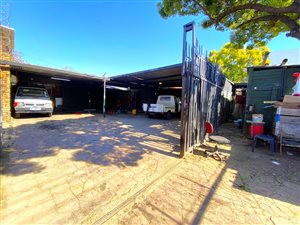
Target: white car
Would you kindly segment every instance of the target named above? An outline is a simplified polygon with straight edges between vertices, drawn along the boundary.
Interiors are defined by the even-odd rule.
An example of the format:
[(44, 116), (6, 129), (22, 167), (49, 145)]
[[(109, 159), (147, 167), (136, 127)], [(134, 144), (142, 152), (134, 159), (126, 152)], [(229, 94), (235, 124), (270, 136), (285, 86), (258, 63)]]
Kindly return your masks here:
[(36, 113), (46, 114), (50, 117), (52, 116), (53, 110), (53, 105), (51, 99), (50, 99), (47, 91), (45, 88), (29, 87), (18, 87), (13, 104), (16, 118), (19, 118), (21, 114)]
[(180, 109), (181, 105), (180, 99), (175, 96), (171, 95), (159, 95), (157, 99), (157, 103), (155, 104), (149, 104), (149, 105), (145, 103), (143, 104), (143, 108), (144, 112), (148, 113), (149, 118), (150, 117), (162, 115), (165, 119), (170, 119), (172, 114), (180, 113)]

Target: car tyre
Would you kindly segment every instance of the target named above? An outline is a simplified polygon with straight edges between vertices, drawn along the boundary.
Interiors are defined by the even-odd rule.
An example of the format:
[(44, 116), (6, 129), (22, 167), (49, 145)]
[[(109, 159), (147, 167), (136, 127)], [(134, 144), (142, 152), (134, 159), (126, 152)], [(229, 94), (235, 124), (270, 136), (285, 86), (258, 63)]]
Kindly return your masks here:
[(167, 120), (170, 120), (172, 116), (170, 111), (168, 111), (165, 116), (166, 121)]
[(48, 118), (49, 117), (52, 117), (52, 113), (47, 113)]

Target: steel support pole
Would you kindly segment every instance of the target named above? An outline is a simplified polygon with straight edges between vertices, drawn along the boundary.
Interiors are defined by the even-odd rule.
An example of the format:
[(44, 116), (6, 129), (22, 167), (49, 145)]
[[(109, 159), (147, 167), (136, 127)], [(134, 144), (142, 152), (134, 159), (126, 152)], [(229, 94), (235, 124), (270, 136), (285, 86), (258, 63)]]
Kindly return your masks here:
[(105, 76), (103, 81), (104, 83), (103, 88), (104, 86), (103, 93), (103, 117), (107, 116), (105, 115), (106, 111), (105, 112), (106, 104), (106, 79)]

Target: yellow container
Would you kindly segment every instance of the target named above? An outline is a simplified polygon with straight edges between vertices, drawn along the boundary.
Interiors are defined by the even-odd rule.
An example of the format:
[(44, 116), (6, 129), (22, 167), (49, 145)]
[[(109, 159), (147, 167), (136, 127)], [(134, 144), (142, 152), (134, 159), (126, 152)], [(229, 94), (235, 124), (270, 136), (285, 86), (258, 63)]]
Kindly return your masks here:
[(132, 115), (136, 115), (136, 109), (132, 109)]

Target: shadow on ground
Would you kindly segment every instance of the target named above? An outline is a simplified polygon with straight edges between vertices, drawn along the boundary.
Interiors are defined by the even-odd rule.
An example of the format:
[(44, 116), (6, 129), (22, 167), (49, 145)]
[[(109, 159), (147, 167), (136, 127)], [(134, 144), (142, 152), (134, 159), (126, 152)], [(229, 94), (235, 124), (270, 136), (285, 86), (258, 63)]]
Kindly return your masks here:
[[(300, 205), (300, 194), (299, 190), (300, 182), (300, 151), (287, 150), (293, 153), (290, 156), (286, 154), (280, 156), (278, 151), (275, 156), (271, 155), (268, 145), (257, 148), (253, 153), (251, 147), (252, 141), (243, 137), (243, 135), (230, 123), (222, 125), (219, 134), (231, 140), (231, 149), (229, 150), (220, 149), (220, 152), (230, 155), (220, 171), (213, 184), (206, 196), (191, 224), (198, 224), (202, 222), (203, 216), (212, 200), (215, 197), (217, 189), (224, 178), (225, 173), (229, 170), (237, 172), (237, 176), (233, 182), (233, 188), (245, 191), (254, 194), (260, 195), (268, 198), (275, 199), (293, 204), (294, 205)], [(194, 154), (203, 156), (203, 151), (195, 149)]]
[[(1, 173), (7, 176), (16, 176), (31, 173), (44, 173), (46, 162), (61, 153), (69, 153), (71, 162), (82, 162), (102, 166), (114, 166), (118, 168), (131, 167), (136, 167), (141, 159), (147, 155), (158, 154), (162, 157), (179, 158), (179, 138), (180, 122), (174, 119), (169, 121), (157, 119), (149, 119), (142, 116), (133, 117), (128, 115), (110, 116), (104, 118), (100, 115), (67, 119), (38, 119), (34, 120), (28, 119), (20, 120), (14, 130), (14, 136), (12, 144), (5, 149), (1, 164)], [(300, 156), (296, 151), (293, 156), (274, 156), (280, 165), (273, 164), (274, 157), (269, 154), (268, 148), (258, 148), (255, 152), (251, 152), (251, 142), (243, 137), (231, 124), (223, 124), (219, 130), (220, 134), (231, 140), (232, 145), (231, 149), (220, 149), (229, 155), (228, 161), (222, 163), (196, 156), (198, 161), (185, 161), (180, 164), (185, 165), (177, 178), (169, 183), (169, 189), (158, 198), (161, 202), (151, 206), (176, 223), (180, 223), (180, 219), (173, 218), (178, 214), (171, 215), (164, 210), (168, 208), (176, 209), (181, 202), (173, 201), (168, 206), (168, 200), (179, 194), (178, 199), (189, 200), (189, 195), (195, 195), (198, 202), (194, 202), (187, 210), (187, 214), (196, 211), (190, 224), (197, 224), (201, 223), (212, 202), (218, 202), (218, 206), (232, 203), (230, 195), (240, 191), (251, 194), (246, 196), (250, 199), (240, 199), (242, 203), (252, 204), (257, 201), (253, 196), (257, 195), (290, 203), (294, 205), (299, 205), (300, 165)], [(219, 191), (224, 189), (224, 182), (230, 186), (225, 194), (229, 201), (219, 200)], [(206, 171), (210, 175), (203, 178), (210, 180), (192, 179), (188, 176), (194, 172), (194, 178), (199, 178), (198, 174)], [(227, 171), (235, 172), (232, 180), (228, 181), (226, 175)], [(207, 168), (200, 168), (204, 160)], [(200, 151), (195, 150), (195, 154), (201, 155)], [(242, 210), (244, 205), (236, 209)], [(118, 179), (116, 176), (110, 179)], [(263, 211), (263, 207), (257, 209)], [(151, 209), (148, 213), (155, 210)], [(98, 182), (95, 186), (99, 186)]]
[(21, 119), (22, 123), (14, 128), (13, 140), (11, 144), (4, 149), (1, 160), (1, 173), (14, 176), (27, 173), (39, 173), (44, 169), (44, 165), (31, 161), (35, 158), (43, 158), (54, 157), (61, 151), (72, 151), (72, 160), (85, 162), (103, 166), (114, 165), (118, 167), (135, 166), (144, 154), (151, 154), (154, 152), (170, 157), (178, 158), (179, 154), (179, 139), (178, 132), (180, 128), (180, 123), (177, 119), (169, 120), (149, 119), (142, 116), (133, 117), (128, 115), (108, 116), (104, 119), (102, 115), (96, 115), (89, 117), (81, 117), (73, 119), (55, 120), (39, 118), (29, 118)]

